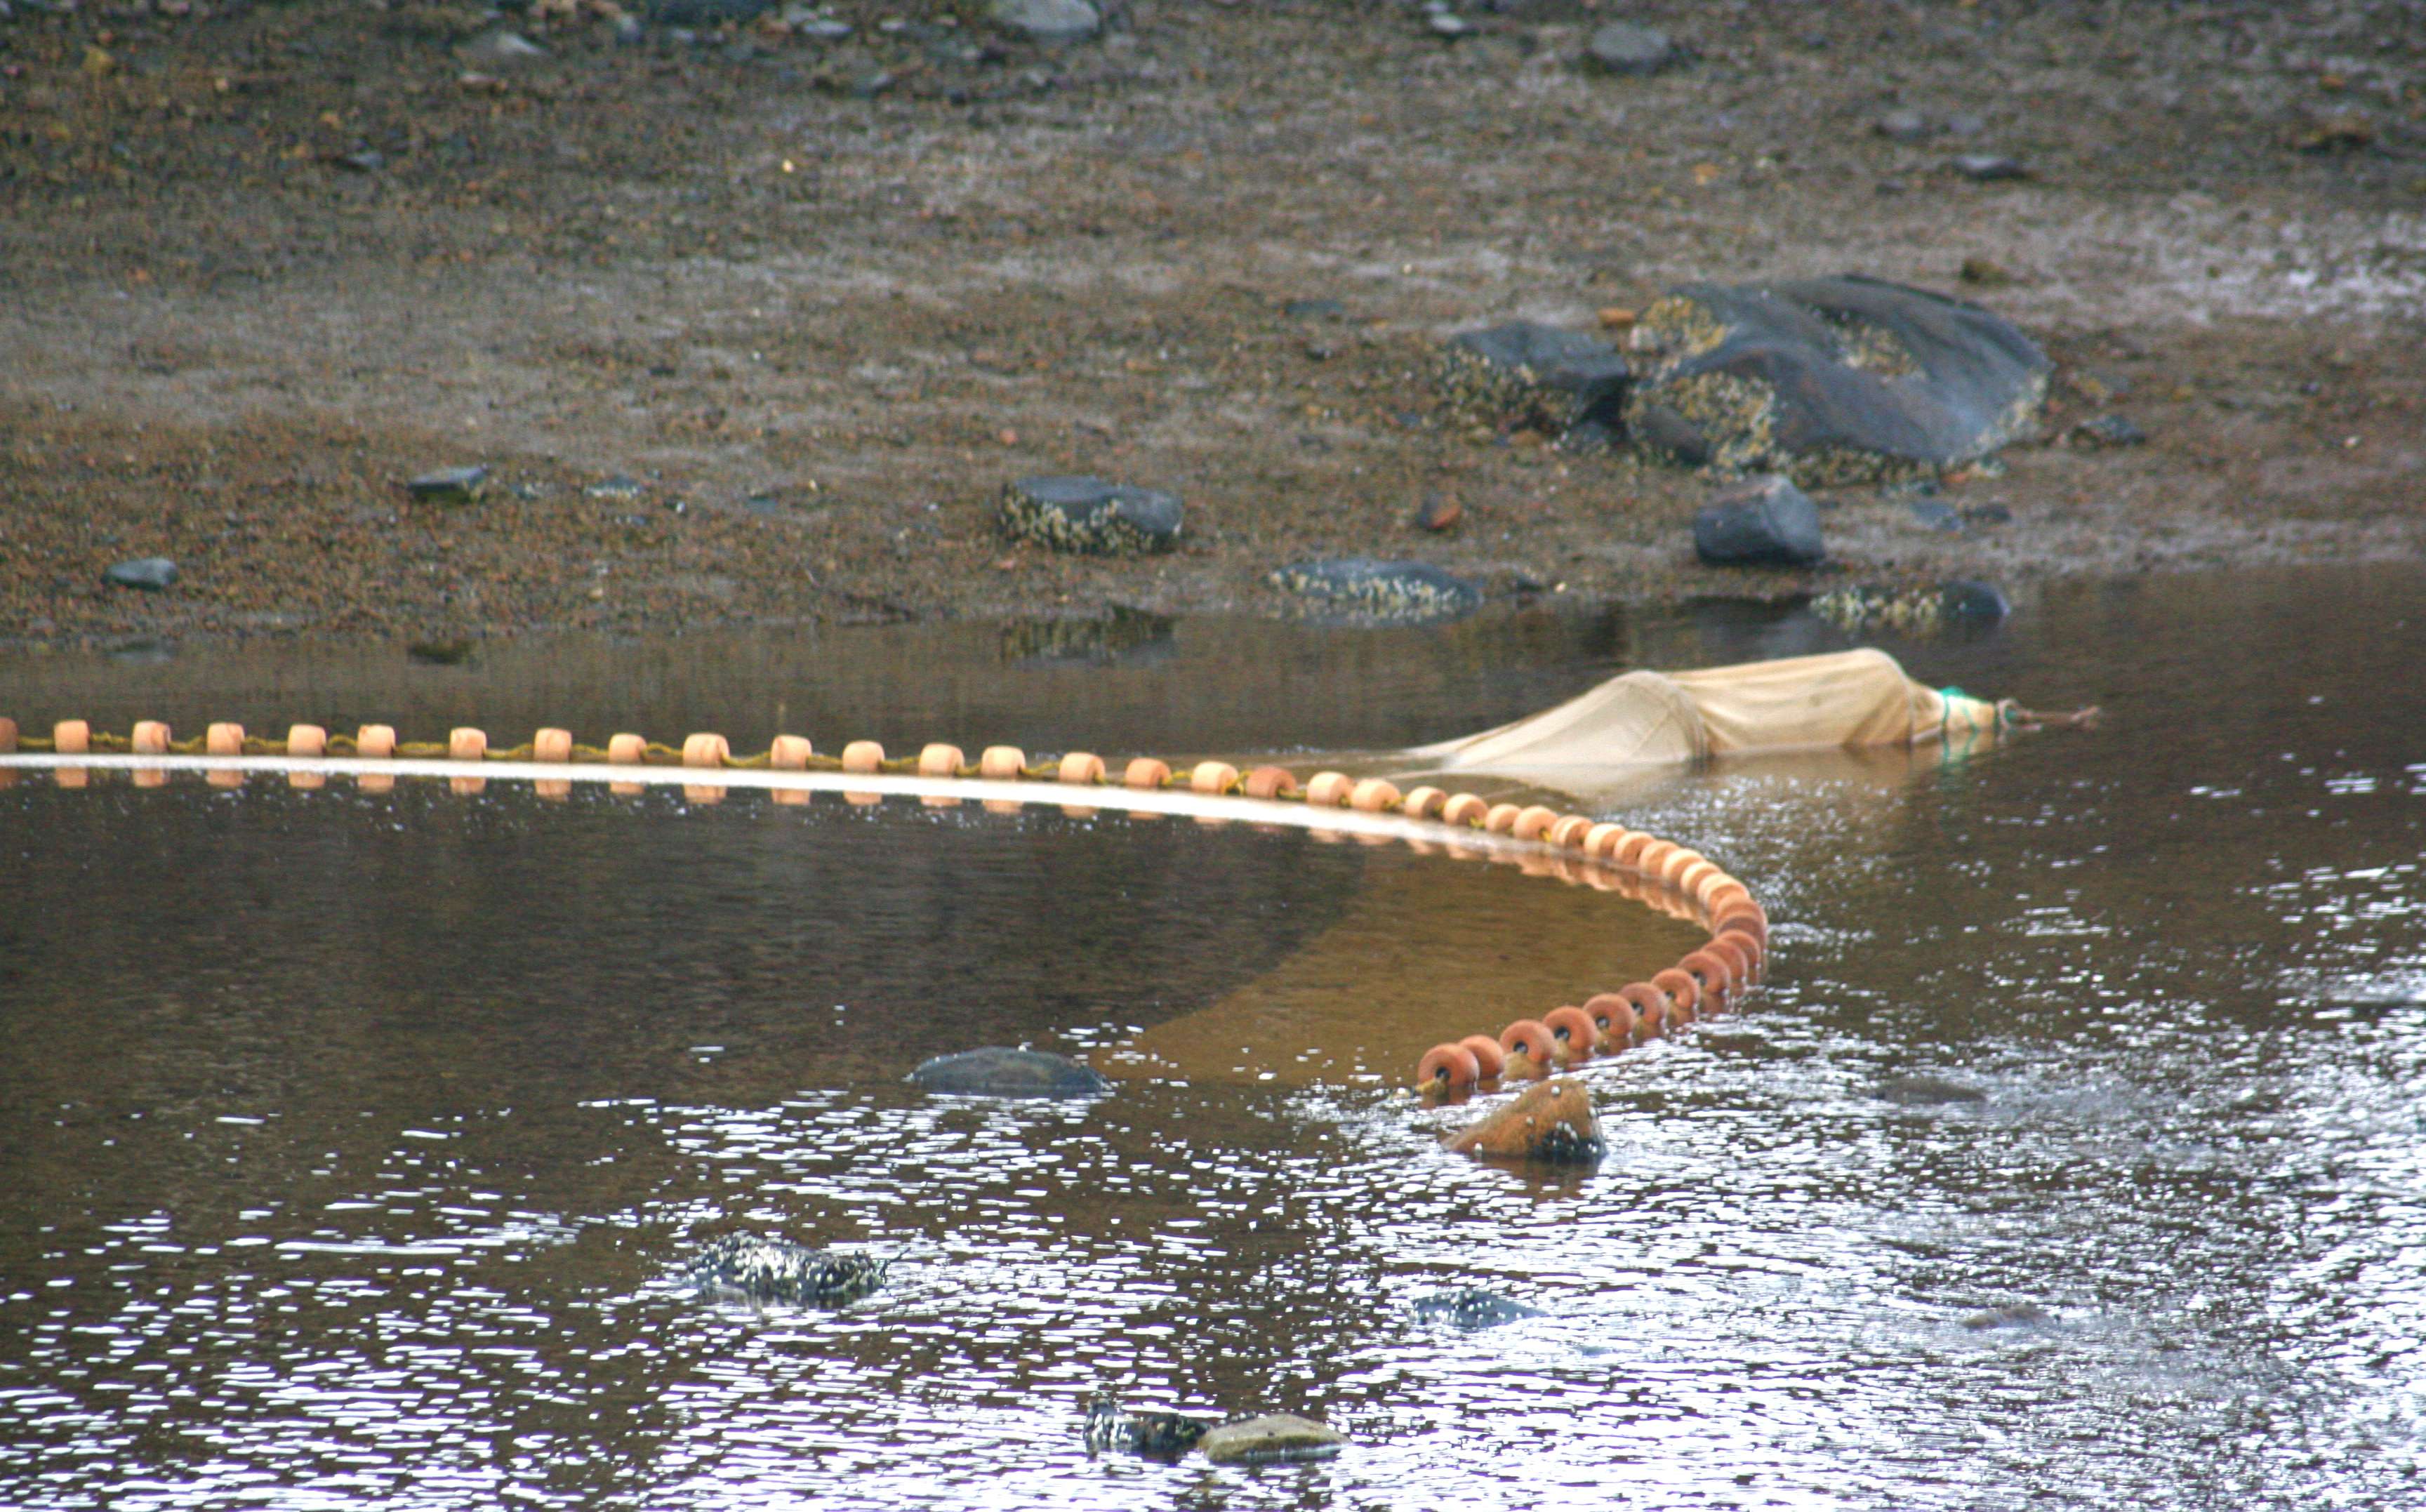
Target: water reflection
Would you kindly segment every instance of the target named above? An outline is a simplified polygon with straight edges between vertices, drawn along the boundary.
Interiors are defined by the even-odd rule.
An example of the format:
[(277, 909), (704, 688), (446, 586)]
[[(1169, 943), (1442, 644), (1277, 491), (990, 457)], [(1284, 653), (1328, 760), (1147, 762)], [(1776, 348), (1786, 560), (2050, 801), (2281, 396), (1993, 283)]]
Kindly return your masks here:
[[(2426, 1182), (2418, 1145), (2426, 964), (2426, 700), (2409, 680), (2426, 579), (2384, 571), (2088, 587), (2046, 595), (1995, 640), (1897, 647), (1926, 680), (2110, 708), (2109, 726), (1906, 776), (1739, 767), (1686, 776), (1635, 800), (1629, 822), (1690, 838), (1777, 901), (1777, 974), (1751, 1011), (1593, 1069), (1613, 1150), (1598, 1173), (1541, 1176), (1444, 1159), (1431, 1136), (1457, 1115), (1411, 1113), (1331, 1050), (1425, 992), (1479, 999), (1665, 946), (1655, 918), (1510, 869), (1186, 824), (917, 809), (481, 796), (22, 784), (0, 795), (0, 835), (20, 861), (0, 925), (0, 1501), (13, 1506), (2406, 1506), (2417, 1502), (2426, 1320)], [(1412, 693), (1507, 657), (1545, 703), (1611, 670), (1607, 635), (1480, 624), (1451, 659), (1423, 637), (1336, 639), (1345, 669), (1297, 657), (1301, 629), (1179, 626), (1164, 662), (1062, 667), (1036, 747), (1151, 709), (1157, 747), (1241, 747), (1308, 712), (1309, 743), (1375, 748), (1522, 713)], [(1107, 1049), (1195, 1024), (1245, 1030), (1241, 1065), (1320, 1046), (1341, 1065), (1289, 1081), (1146, 1080), (1076, 1107), (919, 1100), (897, 1080), (909, 1058), (978, 1036)], [(1331, 1466), (1256, 1472), (1084, 1457), (1076, 1405), (1098, 1379), (1155, 1406), (1320, 1414), (1357, 1440)], [(835, 1313), (704, 1305), (667, 1279), (687, 1244), (738, 1225), (836, 1244), (910, 1244), (886, 1292)], [(1735, 653), (1739, 630), (1684, 615), (1626, 622), (1624, 654), (1680, 666)], [(1453, 1284), (1490, 1286), (1544, 1313), (1471, 1335), (1417, 1323), (1413, 1298)], [(999, 694), (881, 655), (930, 734)], [(154, 668), (95, 661), (45, 689), (140, 713)], [(1196, 725), (1178, 695), (1200, 636), (1223, 636), (1237, 672)], [(1980, 1089), (1982, 1101), (1912, 1105), (1877, 1095), (1883, 1078), (1923, 1072)], [(629, 706), (648, 729), (691, 725), (687, 691)], [(287, 668), (332, 702), (343, 676)]]

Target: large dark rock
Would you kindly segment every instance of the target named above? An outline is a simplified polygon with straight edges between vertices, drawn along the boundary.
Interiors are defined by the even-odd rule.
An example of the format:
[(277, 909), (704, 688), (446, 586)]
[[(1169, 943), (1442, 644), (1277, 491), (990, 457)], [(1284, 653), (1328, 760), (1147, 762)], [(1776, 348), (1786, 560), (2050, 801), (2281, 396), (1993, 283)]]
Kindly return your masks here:
[(687, 1268), (691, 1280), (704, 1291), (759, 1300), (837, 1307), (874, 1292), (883, 1280), (890, 1259), (817, 1250), (789, 1241), (747, 1234), (730, 1234), (711, 1242)]
[(1069, 1058), (1048, 1053), (1001, 1047), (987, 1047), (931, 1058), (915, 1067), (907, 1079), (928, 1092), (1006, 1097), (1083, 1097), (1103, 1094), (1110, 1086), (1100, 1074)]
[(1771, 475), (1747, 481), (1718, 492), (1693, 518), (1695, 552), (1706, 564), (1734, 566), (1809, 566), (1825, 559), (1825, 551), (1817, 507), (1810, 497), (1785, 476)]
[(1436, 379), (1451, 410), (1464, 422), (1502, 430), (1528, 426), (1557, 438), (1588, 422), (1613, 429), (1620, 424), (1629, 372), (1627, 362), (1609, 342), (1593, 336), (1531, 322), (1512, 322), (1460, 334), (1449, 341), (1437, 366)]
[(1109, 1392), (1099, 1392), (1091, 1398), (1082, 1427), (1083, 1441), (1091, 1452), (1121, 1451), (1150, 1456), (1177, 1456), (1193, 1447), (1215, 1426), (1211, 1423), (1171, 1412), (1155, 1411), (1136, 1412), (1124, 1410)]
[(1471, 611), (1481, 603), (1481, 592), (1476, 586), (1430, 564), (1357, 557), (1293, 564), (1268, 574), (1271, 585), (1318, 601), (1339, 611), (1367, 618), (1402, 620), (1444, 618)]
[(1028, 476), (1007, 486), (997, 509), (998, 523), (1007, 536), (1060, 551), (1105, 555), (1173, 550), (1181, 536), (1184, 512), (1181, 498), (1175, 493), (1118, 484), (1089, 475)]
[(2010, 322), (1969, 303), (1867, 277), (1844, 277), (1740, 285), (1691, 284), (1674, 290), (1645, 312), (1632, 339), (1658, 356), (1638, 371), (1625, 402), (1630, 433), (1653, 455), (1687, 466), (1700, 458), (1727, 474), (1775, 471), (1807, 487), (1919, 478), (1975, 460), (2031, 432), (2046, 394), (2051, 364), (2040, 348)]

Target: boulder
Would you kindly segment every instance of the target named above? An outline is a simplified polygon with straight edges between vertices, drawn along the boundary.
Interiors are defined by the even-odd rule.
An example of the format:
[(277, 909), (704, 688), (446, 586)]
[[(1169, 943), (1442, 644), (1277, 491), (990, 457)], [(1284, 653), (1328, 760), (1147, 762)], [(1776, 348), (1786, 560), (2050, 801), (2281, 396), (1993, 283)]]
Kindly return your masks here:
[(1182, 531), (1184, 506), (1176, 493), (1119, 484), (1089, 475), (1032, 476), (1008, 484), (997, 507), (997, 523), (1006, 536), (1062, 552), (1105, 555), (1170, 551), (1176, 546)]
[(1288, 1415), (1264, 1415), (1222, 1424), (1203, 1435), (1198, 1446), (1208, 1459), (1218, 1463), (1260, 1463), (1321, 1459), (1335, 1456), (1348, 1442), (1344, 1436), (1318, 1423)]
[(1445, 618), (1472, 611), (1482, 600), (1478, 587), (1430, 564), (1359, 557), (1293, 564), (1272, 571), (1266, 580), (1273, 586), (1323, 603), (1342, 612), (1378, 619), (1408, 620)]
[(1735, 566), (1809, 566), (1823, 560), (1826, 554), (1817, 507), (1808, 495), (1783, 475), (1771, 475), (1719, 491), (1694, 516), (1693, 530), (1696, 553), (1706, 564)]
[(1607, 74), (1639, 76), (1653, 74), (1677, 61), (1679, 53), (1670, 38), (1658, 28), (1632, 23), (1613, 22), (1597, 28), (1587, 41), (1582, 60), (1588, 70)]
[(1986, 457), (2035, 428), (2052, 366), (2039, 347), (2012, 324), (1973, 304), (1878, 280), (1850, 276), (1736, 285), (1689, 284), (1672, 291), (1645, 312), (1631, 340), (1654, 357), (1639, 363), (1625, 404), (1629, 433), (1654, 457), (1681, 465), (1708, 465), (1729, 474), (1777, 471), (1806, 488), (1926, 477)]
[(1101, 15), (1090, 0), (994, 0), (989, 12), (995, 25), (1039, 42), (1062, 43), (1080, 41), (1094, 36), (1101, 26)]
[(930, 1058), (915, 1067), (906, 1079), (930, 1093), (1043, 1098), (1096, 1096), (1109, 1091), (1109, 1083), (1092, 1070), (1066, 1057), (1043, 1052), (1000, 1047), (988, 1047)]
[(754, 1300), (838, 1307), (874, 1292), (883, 1280), (890, 1259), (818, 1250), (788, 1241), (749, 1234), (729, 1234), (713, 1241), (691, 1262), (687, 1274), (704, 1291), (748, 1297)]
[(1601, 338), (1537, 323), (1514, 322), (1459, 334), (1447, 345), (1434, 376), (1449, 408), (1463, 422), (1498, 429), (1530, 427), (1556, 438), (1590, 422), (1613, 429), (1620, 422), (1629, 374), (1628, 363), (1612, 344)]
[(1449, 1150), (1484, 1157), (1561, 1164), (1596, 1164), (1606, 1152), (1606, 1144), (1588, 1093), (1580, 1082), (1564, 1077), (1534, 1084), (1511, 1102), (1477, 1120), (1447, 1142)]
[(155, 556), (132, 559), (116, 563), (105, 569), (103, 575), (105, 582), (113, 586), (155, 592), (164, 590), (176, 583), (179, 575), (177, 564), (170, 558)]

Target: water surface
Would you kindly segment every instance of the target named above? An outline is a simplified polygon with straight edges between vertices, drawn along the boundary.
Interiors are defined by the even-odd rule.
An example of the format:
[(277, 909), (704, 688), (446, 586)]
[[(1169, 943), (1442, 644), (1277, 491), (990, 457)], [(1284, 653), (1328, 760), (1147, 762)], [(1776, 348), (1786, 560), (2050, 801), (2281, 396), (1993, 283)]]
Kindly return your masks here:
[[(1921, 677), (2036, 703), (2103, 702), (2108, 724), (1942, 764), (1771, 763), (1683, 775), (1627, 804), (1626, 821), (1692, 842), (1750, 880), (1779, 924), (1773, 978), (1739, 1015), (1590, 1069), (1613, 1152), (1593, 1174), (1522, 1172), (1448, 1159), (1432, 1141), (1464, 1111), (1414, 1112), (1385, 1086), (1406, 1033), (1479, 1030), (1665, 961), (1679, 927), (1631, 903), (1499, 868), (1231, 826), (960, 807), (481, 794), (19, 782), (0, 794), (0, 1502), (11, 1506), (1731, 1507), (2416, 1506), (2425, 1372), (2426, 695), (2414, 682), (2426, 576), (2372, 571), (2091, 585), (2045, 594), (1997, 635), (1893, 647)], [(315, 719), (688, 730), (1168, 751), (1384, 748), (1497, 723), (1633, 665), (1689, 666), (1836, 643), (1807, 618), (1712, 607), (1653, 615), (1532, 611), (1379, 635), (1219, 621), (1084, 635), (972, 625), (788, 637), (483, 647), (453, 668), (374, 651), (178, 649), (167, 661), (0, 651), (0, 700), (21, 717)], [(1083, 1455), (1077, 1404), (1101, 1380), (1143, 1405), (1319, 1414), (1356, 1440), (1330, 1465), (1244, 1471)], [(1106, 1060), (1186, 1026), (1238, 1029), (1238, 1048), (1174, 1073), (1131, 1063), (1116, 1098), (1066, 1107), (922, 1100), (898, 1079), (925, 1054), (1023, 1038)], [(905, 1249), (889, 1289), (840, 1313), (709, 1304), (671, 1279), (689, 1246), (736, 1226)], [(1457, 1284), (1493, 1287), (1544, 1314), (1470, 1336), (1417, 1324), (1412, 1299)], [(1878, 1096), (1883, 1081), (1924, 1071), (1983, 1100), (1917, 1107)]]

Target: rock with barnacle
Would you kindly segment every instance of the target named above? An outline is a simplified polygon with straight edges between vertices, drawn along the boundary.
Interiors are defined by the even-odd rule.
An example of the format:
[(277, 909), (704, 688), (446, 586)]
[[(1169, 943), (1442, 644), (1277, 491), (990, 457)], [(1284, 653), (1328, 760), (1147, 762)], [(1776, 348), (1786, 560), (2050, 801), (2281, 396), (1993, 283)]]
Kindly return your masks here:
[(1156, 1456), (1176, 1456), (1190, 1450), (1213, 1428), (1213, 1424), (1171, 1412), (1135, 1412), (1124, 1410), (1112, 1393), (1100, 1391), (1091, 1397), (1081, 1431), (1088, 1450), (1097, 1453), (1117, 1451)]
[(1404, 621), (1448, 618), (1472, 611), (1481, 603), (1481, 591), (1474, 585), (1428, 563), (1354, 557), (1296, 563), (1276, 570), (1266, 576), (1270, 585), (1320, 604), (1331, 613), (1353, 619)]
[(996, 507), (996, 523), (1007, 538), (1066, 553), (1110, 555), (1174, 550), (1181, 537), (1185, 511), (1179, 495), (1168, 491), (1116, 483), (1090, 475), (1040, 475), (1018, 479), (1006, 486)]
[(818, 1306), (840, 1306), (873, 1293), (881, 1285), (890, 1261), (886, 1258), (816, 1249), (788, 1241), (750, 1234), (729, 1234), (713, 1241), (690, 1263), (688, 1277), (704, 1291), (758, 1300)]

